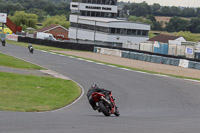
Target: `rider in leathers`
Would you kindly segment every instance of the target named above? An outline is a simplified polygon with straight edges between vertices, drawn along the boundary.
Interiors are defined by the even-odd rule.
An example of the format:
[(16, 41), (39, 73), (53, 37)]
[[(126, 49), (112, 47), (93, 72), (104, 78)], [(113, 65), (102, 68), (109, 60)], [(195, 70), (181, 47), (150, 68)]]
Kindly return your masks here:
[(95, 92), (101, 92), (106, 95), (110, 93), (111, 91), (106, 90), (102, 88), (100, 88), (96, 85), (98, 84), (93, 84), (89, 89), (87, 93), (87, 96), (90, 104), (94, 110), (97, 110), (98, 108), (95, 102), (92, 98), (92, 93)]

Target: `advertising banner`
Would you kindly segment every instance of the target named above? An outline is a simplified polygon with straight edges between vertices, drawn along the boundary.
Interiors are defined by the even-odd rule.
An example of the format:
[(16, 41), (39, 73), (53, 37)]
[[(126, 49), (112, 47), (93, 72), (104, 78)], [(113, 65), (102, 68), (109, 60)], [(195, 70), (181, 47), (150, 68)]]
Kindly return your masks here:
[(189, 64), (189, 61), (184, 59), (180, 59), (179, 67), (180, 66), (181, 67), (188, 68)]
[(186, 47), (186, 52), (185, 50), (186, 54), (193, 54), (193, 48)]
[(7, 40), (18, 41), (18, 35), (8, 34), (6, 34), (6, 38)]
[(0, 13), (0, 23), (6, 23), (7, 18), (7, 14), (5, 13)]

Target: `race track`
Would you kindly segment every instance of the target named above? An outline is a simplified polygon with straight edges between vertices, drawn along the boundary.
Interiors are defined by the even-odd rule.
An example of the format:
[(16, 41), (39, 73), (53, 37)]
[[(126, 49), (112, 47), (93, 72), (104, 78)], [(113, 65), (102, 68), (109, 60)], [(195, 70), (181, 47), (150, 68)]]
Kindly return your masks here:
[(0, 52), (14, 56), (34, 63), (58, 72), (72, 79), (81, 85), (86, 92), (92, 83), (97, 83), (101, 87), (111, 90), (116, 99), (116, 103), (119, 107), (121, 115), (120, 117), (106, 117), (99, 113), (92, 110), (85, 95), (76, 103), (66, 108), (59, 110), (50, 112), (40, 113), (9, 112), (3, 111), (0, 112), (0, 133), (200, 133), (200, 83), (178, 79), (147, 74), (135, 72), (98, 64), (81, 60), (40, 51), (36, 50), (34, 54), (30, 54), (27, 48), (6, 44), (6, 47), (0, 46)]

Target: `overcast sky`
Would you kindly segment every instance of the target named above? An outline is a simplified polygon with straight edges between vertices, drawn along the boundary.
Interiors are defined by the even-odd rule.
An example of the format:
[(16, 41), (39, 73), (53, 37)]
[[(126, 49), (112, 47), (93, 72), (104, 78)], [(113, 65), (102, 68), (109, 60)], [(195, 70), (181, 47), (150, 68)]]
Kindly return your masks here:
[(152, 5), (154, 3), (158, 3), (162, 6), (176, 6), (191, 7), (200, 7), (200, 0), (118, 0), (118, 2), (122, 1), (126, 2), (130, 1), (131, 2), (140, 3), (144, 1), (145, 1), (149, 4)]

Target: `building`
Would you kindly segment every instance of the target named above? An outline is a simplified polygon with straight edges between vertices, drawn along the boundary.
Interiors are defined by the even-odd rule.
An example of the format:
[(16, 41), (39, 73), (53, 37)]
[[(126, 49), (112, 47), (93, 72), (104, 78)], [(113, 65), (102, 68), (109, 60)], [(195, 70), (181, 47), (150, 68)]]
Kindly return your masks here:
[(51, 34), (58, 40), (69, 40), (68, 35), (68, 29), (67, 29), (60, 25), (55, 24), (51, 24), (51, 25), (45, 27), (38, 30), (36, 31), (39, 32), (50, 33)]
[(148, 41), (157, 42), (165, 43), (170, 44), (177, 44), (181, 45), (182, 42), (186, 42), (185, 38), (181, 36), (178, 36), (166, 34), (160, 34), (158, 35), (153, 37), (148, 40)]
[(118, 19), (119, 13), (118, 7), (117, 4), (117, 0), (72, 0), (70, 7), (71, 11), (70, 20), (71, 27), (69, 29), (69, 35), (70, 41), (74, 42), (91, 44), (104, 45), (122, 47), (124, 43), (131, 43), (138, 44), (149, 39), (148, 34), (148, 33), (150, 29), (150, 25), (139, 23), (137, 23), (129, 22), (124, 19)]

